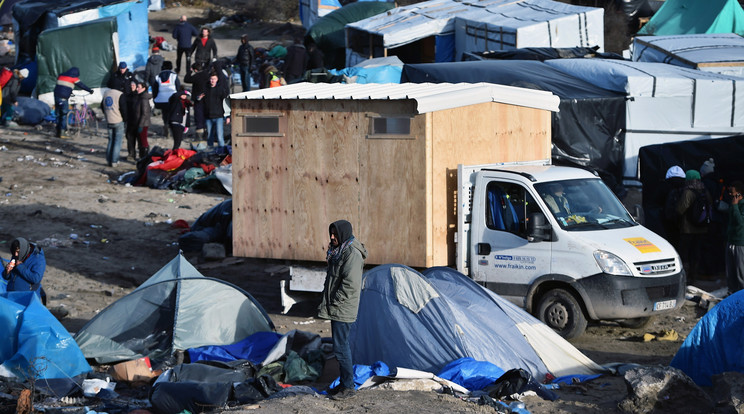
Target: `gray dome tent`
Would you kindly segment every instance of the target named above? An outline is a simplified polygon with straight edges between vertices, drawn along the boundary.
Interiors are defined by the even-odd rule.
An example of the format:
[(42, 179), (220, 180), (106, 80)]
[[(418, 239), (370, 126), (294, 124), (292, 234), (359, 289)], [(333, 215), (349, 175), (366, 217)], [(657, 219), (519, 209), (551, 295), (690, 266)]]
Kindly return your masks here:
[(274, 325), (261, 305), (248, 293), (237, 287), (219, 279), (204, 277), (180, 254), (131, 293), (111, 304), (87, 323), (74, 337), (84, 356), (101, 364), (130, 360), (147, 356), (155, 360), (170, 356), (174, 351), (208, 345), (228, 345), (239, 341), (258, 331), (274, 331)]

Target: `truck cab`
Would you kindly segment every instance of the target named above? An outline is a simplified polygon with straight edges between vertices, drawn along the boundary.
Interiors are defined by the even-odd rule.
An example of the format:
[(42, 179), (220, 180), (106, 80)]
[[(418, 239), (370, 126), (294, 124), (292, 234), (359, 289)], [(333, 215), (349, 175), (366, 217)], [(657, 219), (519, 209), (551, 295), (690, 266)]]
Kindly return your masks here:
[(640, 327), (654, 315), (681, 307), (684, 299), (685, 275), (679, 256), (669, 242), (639, 224), (635, 220), (599, 177), (583, 169), (545, 165), (512, 165), (458, 166), (457, 268), (484, 286), (527, 310), (567, 339), (582, 335), (589, 320), (617, 320), (628, 327)]

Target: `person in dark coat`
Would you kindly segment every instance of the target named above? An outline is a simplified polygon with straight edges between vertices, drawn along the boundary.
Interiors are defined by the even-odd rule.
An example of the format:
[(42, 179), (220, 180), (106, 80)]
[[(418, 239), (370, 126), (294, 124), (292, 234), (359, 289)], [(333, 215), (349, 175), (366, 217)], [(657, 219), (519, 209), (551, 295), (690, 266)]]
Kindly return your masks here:
[(151, 111), (150, 102), (151, 96), (149, 92), (147, 92), (147, 85), (143, 82), (137, 82), (136, 87), (137, 98), (135, 103), (134, 114), (134, 119), (136, 122), (137, 133), (140, 146), (139, 153), (139, 158), (144, 158), (149, 152), (149, 146), (147, 134), (150, 125)]
[(315, 42), (311, 40), (308, 44), (307, 48), (309, 57), (308, 65), (308, 69), (312, 70), (315, 69), (324, 69), (324, 55)]
[(211, 36), (211, 28), (203, 27), (200, 32), (200, 36), (194, 40), (190, 52), (193, 56), (195, 62), (200, 63), (206, 68), (212, 60), (216, 58), (218, 53), (216, 44)]
[(114, 71), (107, 84), (107, 88), (114, 89), (124, 92), (129, 83), (133, 79), (133, 74), (128, 70), (126, 62), (120, 62), (116, 70)]
[(209, 73), (203, 65), (199, 63), (194, 63), (192, 66), (193, 71), (191, 71), (184, 77), (184, 81), (192, 85), (192, 97), (195, 97), (193, 110), (194, 120), (194, 126), (198, 135), (203, 134), (206, 127), (205, 106), (202, 98), (209, 83)]
[(287, 52), (283, 69), (285, 79), (287, 83), (291, 83), (294, 81), (303, 77), (309, 61), (309, 56), (305, 47), (302, 43), (302, 38), (296, 37), (292, 45), (287, 48)]
[(676, 206), (676, 210), (680, 235), (679, 240), (679, 254), (687, 274), (687, 280), (689, 284), (698, 280), (700, 276), (700, 267), (702, 244), (705, 235), (708, 231), (709, 224), (699, 224), (692, 221), (689, 216), (688, 210), (694, 206), (696, 198), (701, 197), (705, 199), (709, 206), (711, 203), (711, 196), (705, 188), (701, 181), (700, 173), (696, 170), (688, 170), (685, 174), (685, 185)]
[(353, 396), (355, 391), (353, 369), (353, 363), (349, 341), (349, 333), (352, 325), (357, 318), (362, 286), (362, 277), (364, 262), (368, 254), (364, 245), (354, 237), (351, 223), (345, 220), (339, 220), (329, 225), (329, 233), (330, 241), (327, 252), (326, 258), (328, 265), (321, 303), (318, 309), (318, 318), (329, 319), (331, 323), (333, 350), (339, 365), (340, 375), (340, 385), (329, 392), (334, 399), (343, 399)]
[(212, 148), (216, 137), (219, 146), (224, 146), (224, 123), (230, 124), (230, 118), (225, 118), (225, 111), (223, 101), (230, 94), (229, 87), (225, 81), (220, 79), (220, 76), (215, 72), (210, 73), (209, 83), (203, 95), (207, 132), (207, 146)]
[[(180, 73), (182, 58), (185, 54), (186, 65), (185, 70), (188, 71), (191, 66), (191, 60), (190, 56), (192, 44), (192, 38), (198, 35), (198, 31), (194, 26), (187, 22), (187, 17), (183, 15), (179, 18), (179, 23), (174, 27), (172, 35), (177, 43), (176, 73)], [(158, 70), (153, 76), (160, 72)]]
[(168, 112), (168, 123), (172, 133), (174, 143), (172, 149), (175, 150), (180, 147), (184, 133), (188, 125), (189, 109), (193, 104), (190, 99), (190, 93), (182, 87), (169, 98), (167, 114)]
[(138, 120), (137, 116), (135, 112), (140, 99), (136, 89), (137, 82), (133, 80), (126, 92), (126, 108), (127, 116), (125, 120), (125, 132), (128, 156), (133, 161), (137, 161), (137, 146), (139, 141)]
[(1, 259), (3, 267), (2, 276), (7, 291), (34, 291), (42, 300), (42, 289), (41, 284), (45, 270), (46, 264), (44, 252), (39, 246), (33, 243), (29, 243), (26, 239), (20, 237), (11, 241), (10, 246), (11, 259), (7, 262)]
[(157, 47), (153, 47), (151, 56), (149, 57), (145, 67), (145, 75), (144, 73), (145, 81), (151, 86), (153, 86), (155, 82), (155, 78), (163, 69), (164, 57), (160, 53), (160, 49)]
[(92, 94), (93, 90), (79, 80), (80, 73), (78, 67), (72, 67), (59, 75), (57, 79), (53, 93), (55, 105), (56, 121), (56, 136), (59, 138), (69, 138), (66, 134), (67, 126), (67, 115), (69, 112), (69, 105), (68, 101), (75, 87), (82, 89)]
[(241, 37), (241, 45), (238, 50), (235, 60), (239, 67), (239, 72), (241, 77), (242, 91), (245, 92), (250, 90), (251, 71), (254, 55), (254, 49), (249, 43), (247, 34)]

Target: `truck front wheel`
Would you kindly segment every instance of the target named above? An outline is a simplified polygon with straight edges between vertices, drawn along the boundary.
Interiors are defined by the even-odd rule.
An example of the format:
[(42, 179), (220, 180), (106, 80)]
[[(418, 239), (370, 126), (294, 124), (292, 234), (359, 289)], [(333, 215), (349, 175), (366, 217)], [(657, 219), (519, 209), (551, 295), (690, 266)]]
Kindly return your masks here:
[(563, 289), (552, 289), (543, 295), (538, 302), (537, 311), (537, 317), (563, 337), (569, 339), (580, 336), (584, 331), (587, 325), (587, 320), (576, 298), (570, 293)]

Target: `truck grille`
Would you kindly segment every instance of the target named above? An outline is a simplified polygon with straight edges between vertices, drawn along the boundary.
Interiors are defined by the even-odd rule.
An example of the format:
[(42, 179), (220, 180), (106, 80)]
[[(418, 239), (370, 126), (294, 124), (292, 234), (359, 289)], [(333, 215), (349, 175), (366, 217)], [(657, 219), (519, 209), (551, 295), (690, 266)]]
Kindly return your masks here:
[(675, 273), (677, 270), (674, 259), (664, 259), (655, 261), (640, 262), (634, 263), (636, 270), (642, 275), (662, 275)]

